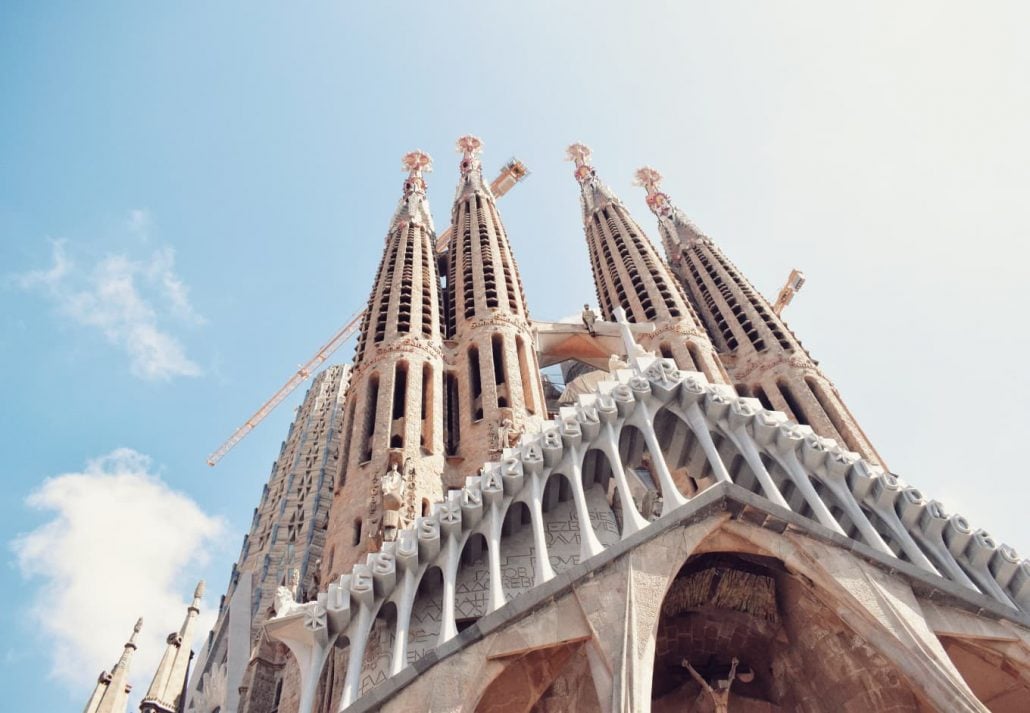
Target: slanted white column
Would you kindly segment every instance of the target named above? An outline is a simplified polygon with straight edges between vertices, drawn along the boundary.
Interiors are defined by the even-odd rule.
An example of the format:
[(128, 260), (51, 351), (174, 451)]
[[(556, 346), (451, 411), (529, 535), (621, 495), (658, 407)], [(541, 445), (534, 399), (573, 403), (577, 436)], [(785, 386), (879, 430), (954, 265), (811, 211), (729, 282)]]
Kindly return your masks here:
[[(370, 569), (366, 565), (356, 564), (352, 569), (350, 585), (351, 598), (357, 609), (356, 615), (351, 620), (347, 632), (350, 646), (349, 648), (346, 675), (337, 712), (341, 712), (347, 707), (360, 695), (360, 677), (362, 664), (369, 635), (374, 619), (372, 611), (375, 601), (373, 582)], [(297, 713), (309, 713), (310, 709), (302, 709)]]
[(781, 423), (778, 429), (777, 436), (774, 442), (780, 460), (791, 479), (815, 515), (818, 522), (833, 531), (846, 536), (839, 524), (830, 512), (812, 485), (807, 474), (797, 457), (796, 450), (803, 440), (805, 432), (802, 427), (789, 423)]
[(500, 469), (497, 464), (487, 464), (481, 483), (481, 490), (485, 505), (488, 524), (486, 533), (488, 550), (489, 582), (489, 601), (487, 613), (494, 611), (504, 605), (505, 601), (500, 563), (500, 555), (501, 533), (503, 525), (503, 514), (504, 495)]
[(580, 561), (584, 561), (603, 551), (604, 547), (598, 539), (593, 529), (583, 487), (582, 473), (583, 449), (583, 436), (581, 427), (577, 419), (569, 413), (561, 421), (561, 435), (564, 446), (564, 469), (570, 481), (574, 504), (579, 522), (580, 538)]

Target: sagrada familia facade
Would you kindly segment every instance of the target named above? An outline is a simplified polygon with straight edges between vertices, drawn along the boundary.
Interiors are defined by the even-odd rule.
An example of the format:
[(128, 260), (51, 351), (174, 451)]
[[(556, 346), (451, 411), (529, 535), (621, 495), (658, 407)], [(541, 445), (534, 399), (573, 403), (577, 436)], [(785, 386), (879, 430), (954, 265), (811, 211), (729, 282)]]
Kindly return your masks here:
[[(193, 642), (200, 589), (140, 705), (144, 713), (278, 713), (510, 711), (957, 712), (1030, 710), (1030, 562), (890, 472), (831, 382), (776, 311), (720, 249), (660, 189), (660, 174), (649, 167), (637, 172), (666, 257), (596, 173), (585, 145), (570, 146), (600, 314), (585, 308), (582, 324), (534, 322), (492, 185), (483, 179), (479, 138), (460, 138), (459, 180), (447, 230), (436, 234), (426, 193), (427, 154), (410, 152), (401, 201), (389, 225), (352, 365), (330, 367), (314, 378), (263, 490), (211, 634)], [(102, 673), (85, 713), (126, 713), (133, 635), (113, 670)], [(566, 365), (565, 392), (541, 376), (542, 367)], [(498, 180), (513, 183), (525, 175), (525, 167), (512, 160)]]

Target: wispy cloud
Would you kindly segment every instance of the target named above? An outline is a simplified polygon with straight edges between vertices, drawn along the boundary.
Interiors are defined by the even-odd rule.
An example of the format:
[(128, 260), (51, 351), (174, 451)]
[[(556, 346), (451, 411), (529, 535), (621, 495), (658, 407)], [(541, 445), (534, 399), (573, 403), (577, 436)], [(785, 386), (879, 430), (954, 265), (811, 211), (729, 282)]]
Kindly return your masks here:
[[(84, 470), (47, 479), (27, 500), (28, 507), (52, 513), (52, 519), (10, 543), (22, 575), (36, 585), (32, 614), (50, 647), (51, 675), (75, 690), (86, 691), (98, 673), (114, 664), (137, 616), (144, 616), (144, 627), (132, 671), (137, 692), (143, 690), (163, 651), (166, 635), (180, 626), (195, 580), (193, 573), (207, 562), (209, 550), (225, 531), (222, 521), (203, 512), (191, 498), (173, 490), (154, 473), (150, 458), (130, 448), (121, 448), (88, 463)], [(197, 632), (207, 631), (214, 617), (213, 607), (206, 607)]]
[[(168, 245), (159, 248), (146, 260), (135, 260), (124, 254), (110, 255), (90, 266), (80, 267), (69, 257), (66, 241), (53, 241), (52, 264), (48, 269), (27, 272), (16, 276), (15, 281), (22, 289), (39, 291), (54, 303), (59, 314), (79, 325), (99, 330), (109, 342), (123, 349), (129, 357), (130, 369), (135, 376), (148, 380), (166, 380), (179, 376), (199, 376), (202, 372), (200, 366), (188, 357), (182, 344), (162, 323), (169, 317), (191, 326), (206, 323), (191, 305), (187, 286), (175, 271), (175, 253)], [(150, 214), (137, 210), (130, 213), (127, 224), (130, 230), (148, 236), (151, 226)]]

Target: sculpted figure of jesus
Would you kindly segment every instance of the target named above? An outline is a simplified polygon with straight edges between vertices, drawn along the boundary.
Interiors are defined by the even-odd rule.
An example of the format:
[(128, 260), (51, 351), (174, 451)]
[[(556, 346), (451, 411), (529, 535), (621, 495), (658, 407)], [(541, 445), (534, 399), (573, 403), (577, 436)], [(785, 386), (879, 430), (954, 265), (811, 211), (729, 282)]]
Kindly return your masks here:
[(708, 695), (714, 704), (715, 713), (728, 713), (728, 703), (731, 686), (736, 676), (736, 672), (739, 660), (734, 656), (728, 678), (724, 681), (718, 681), (718, 690), (713, 689), (709, 683), (695, 670), (686, 658), (682, 660), (681, 664)]

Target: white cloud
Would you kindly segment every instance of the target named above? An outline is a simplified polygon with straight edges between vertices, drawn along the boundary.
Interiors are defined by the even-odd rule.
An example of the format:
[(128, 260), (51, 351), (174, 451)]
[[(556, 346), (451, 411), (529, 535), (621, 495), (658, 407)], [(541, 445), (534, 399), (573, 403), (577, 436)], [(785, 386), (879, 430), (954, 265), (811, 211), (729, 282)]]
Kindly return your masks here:
[[(203, 512), (188, 496), (174, 491), (154, 473), (148, 456), (127, 448), (121, 448), (88, 463), (84, 471), (49, 478), (26, 499), (30, 508), (53, 513), (52, 519), (10, 543), (23, 577), (37, 584), (31, 613), (50, 648), (51, 675), (77, 692), (88, 691), (97, 674), (115, 663), (138, 615), (145, 620), (131, 671), (136, 694), (143, 694), (163, 652), (167, 634), (180, 626), (195, 582), (194, 574), (206, 563), (210, 547), (224, 532), (222, 521)], [(203, 606), (194, 645), (213, 624), (214, 606)]]
[[(198, 364), (189, 358), (179, 340), (159, 324), (166, 315), (191, 325), (200, 325), (206, 322), (190, 304), (188, 288), (175, 271), (175, 252), (168, 246), (159, 248), (147, 260), (139, 261), (122, 254), (107, 256), (88, 269), (80, 268), (68, 257), (64, 240), (53, 242), (53, 264), (49, 269), (29, 272), (16, 276), (16, 283), (25, 290), (41, 290), (56, 306), (59, 313), (80, 325), (98, 329), (109, 342), (123, 349), (129, 356), (131, 373), (145, 380), (166, 380), (179, 376), (198, 376), (203, 372)], [(128, 220), (129, 229), (139, 232), (149, 230), (150, 218), (146, 211), (132, 211)]]
[(138, 236), (144, 241), (149, 240), (152, 224), (152, 220), (149, 211), (142, 209), (133, 209), (129, 211), (126, 221), (126, 227), (130, 233)]

